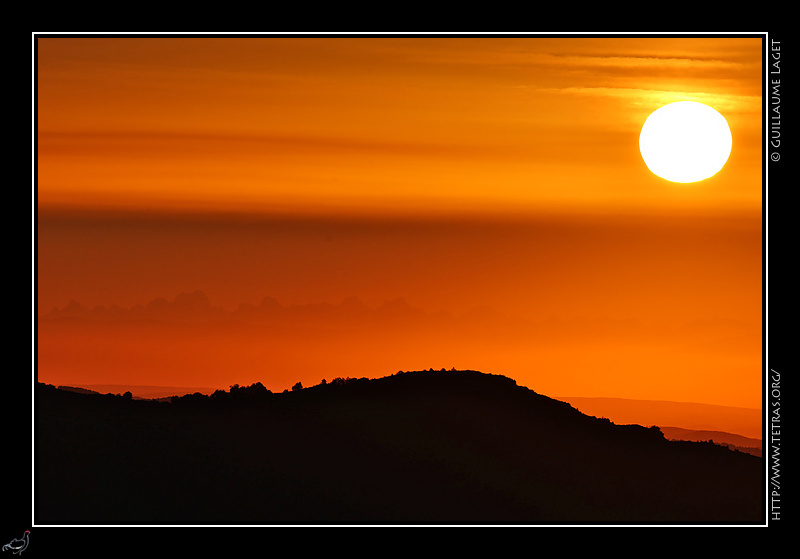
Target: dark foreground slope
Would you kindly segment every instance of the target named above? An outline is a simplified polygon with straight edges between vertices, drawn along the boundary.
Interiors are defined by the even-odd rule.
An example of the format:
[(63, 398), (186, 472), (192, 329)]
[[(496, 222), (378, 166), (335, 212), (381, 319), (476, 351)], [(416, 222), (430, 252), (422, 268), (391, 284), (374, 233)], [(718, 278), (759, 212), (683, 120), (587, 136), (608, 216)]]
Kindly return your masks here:
[(65, 392), (40, 384), (35, 395), (35, 524), (350, 524), (635, 523), (751, 523), (763, 520), (762, 459), (712, 444), (666, 441), (658, 429), (618, 425), (582, 414), (565, 403), (539, 395), (501, 376), (462, 371), (403, 373), (381, 379), (341, 381), (281, 394), (252, 389), (176, 399), (169, 403)]

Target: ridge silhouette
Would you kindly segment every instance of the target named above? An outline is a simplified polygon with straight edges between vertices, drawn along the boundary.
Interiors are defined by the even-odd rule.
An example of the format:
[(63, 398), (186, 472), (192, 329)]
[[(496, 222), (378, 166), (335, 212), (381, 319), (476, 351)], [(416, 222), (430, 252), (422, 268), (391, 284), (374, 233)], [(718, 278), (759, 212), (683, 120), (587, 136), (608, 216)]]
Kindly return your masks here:
[(581, 413), (568, 404), (539, 394), (506, 377), (478, 372), (430, 369), (373, 379), (339, 378), (274, 394), (258, 383), (208, 395), (197, 393), (162, 402), (64, 391), (39, 383), (36, 390), (35, 485), (34, 517), (36, 524), (229, 524), (304, 525), (630, 523), (758, 523), (764, 520), (763, 460), (710, 443), (667, 441), (657, 427), (622, 425)]

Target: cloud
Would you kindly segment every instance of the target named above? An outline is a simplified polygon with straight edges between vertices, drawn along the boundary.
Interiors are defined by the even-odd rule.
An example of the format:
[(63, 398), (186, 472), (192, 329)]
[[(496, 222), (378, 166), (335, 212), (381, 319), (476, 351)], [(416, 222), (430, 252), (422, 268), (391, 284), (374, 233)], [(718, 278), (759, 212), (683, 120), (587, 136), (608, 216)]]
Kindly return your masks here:
[(761, 114), (761, 96), (724, 94), (697, 91), (619, 87), (570, 86), (558, 88), (533, 88), (539, 92), (543, 92), (574, 95), (585, 95), (625, 99), (636, 105), (651, 106), (658, 106), (677, 101), (695, 101), (714, 106), (718, 111), (752, 113)]
[(742, 68), (744, 64), (736, 61), (711, 58), (704, 58), (680, 56), (656, 56), (608, 55), (591, 55), (559, 54), (547, 53), (541, 59), (552, 64), (577, 66), (594, 67), (648, 68), (661, 70), (668, 68), (694, 68), (707, 70), (712, 69), (720, 69), (737, 70)]

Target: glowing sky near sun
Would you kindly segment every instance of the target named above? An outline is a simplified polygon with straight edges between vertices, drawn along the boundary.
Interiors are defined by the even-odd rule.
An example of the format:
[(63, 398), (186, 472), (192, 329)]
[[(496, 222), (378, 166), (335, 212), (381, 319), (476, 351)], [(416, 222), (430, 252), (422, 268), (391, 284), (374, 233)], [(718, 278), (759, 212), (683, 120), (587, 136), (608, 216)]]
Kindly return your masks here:
[[(417, 213), (588, 206), (665, 208), (678, 204), (760, 206), (761, 81), (759, 39), (391, 38), (141, 38), (38, 39), (38, 191), (40, 207), (58, 206), (283, 211), (402, 211)], [(735, 135), (736, 151), (722, 177), (697, 189), (676, 189), (651, 178), (635, 146), (644, 120), (657, 107), (679, 99), (708, 103), (726, 116)]]

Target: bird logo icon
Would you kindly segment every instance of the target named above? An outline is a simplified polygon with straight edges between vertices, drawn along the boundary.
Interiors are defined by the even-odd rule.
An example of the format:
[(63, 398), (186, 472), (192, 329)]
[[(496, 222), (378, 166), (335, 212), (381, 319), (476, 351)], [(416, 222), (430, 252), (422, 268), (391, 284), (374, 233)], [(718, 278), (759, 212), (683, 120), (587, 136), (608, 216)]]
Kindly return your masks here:
[(14, 539), (10, 542), (2, 547), (2, 551), (12, 551), (12, 553), (18, 555), (27, 548), (29, 541), (29, 537), (30, 531), (26, 530), (22, 538), (20, 539)]

